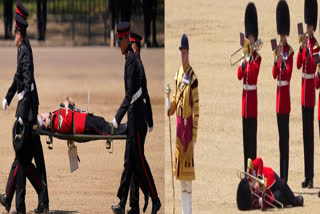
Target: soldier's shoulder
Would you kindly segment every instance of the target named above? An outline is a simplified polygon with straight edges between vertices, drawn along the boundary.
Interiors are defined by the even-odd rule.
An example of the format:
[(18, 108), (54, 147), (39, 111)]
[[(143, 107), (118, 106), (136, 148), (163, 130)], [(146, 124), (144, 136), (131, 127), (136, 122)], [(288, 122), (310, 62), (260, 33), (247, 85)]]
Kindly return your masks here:
[(137, 63), (137, 58), (133, 51), (131, 50), (129, 51), (128, 51), (126, 55), (127, 57), (127, 61), (135, 60)]
[(180, 73), (182, 76), (183, 70), (183, 66), (179, 67), (180, 68), (176, 71), (175, 76), (175, 80), (179, 80), (178, 79)]
[(292, 47), (288, 44), (288, 56), (291, 56), (289, 55), (294, 54), (294, 51)]
[(255, 52), (254, 60), (257, 61), (257, 60), (261, 60), (261, 55), (257, 52)]
[(313, 49), (318, 49), (319, 48), (319, 44), (315, 37), (313, 37), (314, 45), (313, 44)]

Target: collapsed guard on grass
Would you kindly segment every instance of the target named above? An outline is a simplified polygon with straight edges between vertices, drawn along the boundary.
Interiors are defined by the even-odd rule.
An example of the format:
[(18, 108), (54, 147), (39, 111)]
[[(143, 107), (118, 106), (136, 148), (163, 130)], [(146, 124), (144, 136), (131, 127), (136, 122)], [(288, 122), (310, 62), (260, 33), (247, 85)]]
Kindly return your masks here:
[(249, 157), (247, 165), (247, 172), (238, 170), (238, 177), (241, 179), (237, 190), (237, 206), (239, 210), (244, 210), (259, 209), (264, 210), (268, 208), (277, 208), (281, 209), (285, 207), (292, 206), (303, 206), (304, 200), (302, 195), (295, 196), (290, 188), (287, 183), (279, 178), (272, 168), (264, 166), (262, 158), (257, 158), (252, 161)]

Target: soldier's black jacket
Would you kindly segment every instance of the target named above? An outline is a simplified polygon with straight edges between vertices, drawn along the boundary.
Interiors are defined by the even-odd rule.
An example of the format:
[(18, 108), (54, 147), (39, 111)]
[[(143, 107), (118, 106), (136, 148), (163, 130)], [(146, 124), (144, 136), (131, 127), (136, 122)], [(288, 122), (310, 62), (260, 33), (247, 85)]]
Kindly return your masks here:
[(39, 102), (38, 96), (37, 89), (34, 77), (34, 68), (32, 51), (31, 46), (27, 37), (22, 41), (22, 42), (18, 49), (17, 60), (17, 69), (13, 79), (13, 81), (7, 93), (6, 98), (9, 106), (16, 92), (18, 95), (23, 93), (23, 96), (18, 96), (19, 101), (18, 102), (16, 112), (16, 118), (21, 117), (24, 122), (32, 122), (32, 123), (36, 122), (37, 118)]
[(138, 62), (138, 66), (140, 78), (142, 91), (142, 96), (146, 105), (146, 108), (145, 119), (148, 125), (148, 127), (153, 127), (153, 120), (152, 109), (150, 99), (148, 92), (147, 85), (147, 81), (143, 64), (140, 56), (137, 57)]
[(131, 103), (133, 95), (141, 88), (141, 83), (137, 59), (130, 45), (129, 45), (126, 51), (126, 57), (124, 78), (125, 86), (125, 96), (121, 105), (116, 114), (115, 119), (119, 125), (125, 114), (127, 113), (128, 119), (128, 137), (134, 136), (139, 129), (143, 126), (146, 125), (145, 121), (145, 117), (146, 108), (141, 95), (134, 103)]

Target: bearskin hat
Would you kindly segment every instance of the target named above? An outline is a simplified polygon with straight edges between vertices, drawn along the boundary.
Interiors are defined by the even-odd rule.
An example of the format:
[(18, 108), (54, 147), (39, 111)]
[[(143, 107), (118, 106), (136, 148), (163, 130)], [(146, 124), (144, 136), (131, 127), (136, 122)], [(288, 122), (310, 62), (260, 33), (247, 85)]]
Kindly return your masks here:
[(312, 25), (313, 25), (314, 31), (316, 30), (317, 25), (318, 9), (317, 0), (305, 0), (304, 9), (304, 18), (305, 24)]
[(258, 22), (257, 11), (254, 3), (250, 2), (248, 4), (246, 8), (245, 15), (245, 32), (247, 39), (249, 35), (249, 34), (253, 34), (256, 40), (258, 39)]
[(247, 179), (241, 179), (241, 180), (238, 186), (237, 193), (237, 206), (239, 210), (250, 210), (252, 207), (252, 194), (249, 182)]
[(280, 35), (285, 35), (289, 36), (290, 32), (290, 14), (288, 5), (286, 1), (284, 0), (280, 0), (278, 3), (276, 10), (276, 17), (277, 29), (277, 33)]

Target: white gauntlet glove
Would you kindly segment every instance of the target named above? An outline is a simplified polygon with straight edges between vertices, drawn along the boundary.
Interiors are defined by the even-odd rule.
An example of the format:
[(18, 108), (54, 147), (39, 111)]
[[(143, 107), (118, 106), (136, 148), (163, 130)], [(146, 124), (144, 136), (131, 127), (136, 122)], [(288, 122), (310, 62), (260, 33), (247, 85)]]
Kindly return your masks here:
[(23, 125), (23, 121), (21, 117), (20, 118), (19, 116), (18, 121), (20, 124), (21, 125)]
[(7, 100), (4, 98), (2, 102), (2, 109), (5, 110), (7, 109), (7, 104), (8, 106)]
[(169, 98), (167, 98), (167, 111), (169, 111), (171, 106), (171, 103)]
[(114, 118), (112, 122), (114, 128), (118, 128), (118, 124), (115, 118)]
[(152, 127), (148, 127), (148, 131), (150, 134), (153, 130), (153, 125)]

